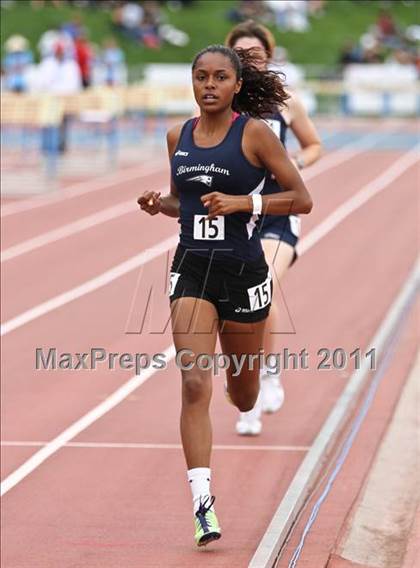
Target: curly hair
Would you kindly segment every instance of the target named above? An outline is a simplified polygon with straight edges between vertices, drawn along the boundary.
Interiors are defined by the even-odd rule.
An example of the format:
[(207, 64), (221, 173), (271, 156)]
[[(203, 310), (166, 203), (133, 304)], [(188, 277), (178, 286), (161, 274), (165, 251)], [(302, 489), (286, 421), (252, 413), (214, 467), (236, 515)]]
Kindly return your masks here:
[(238, 113), (245, 114), (257, 118), (262, 118), (269, 115), (278, 107), (283, 107), (289, 96), (285, 90), (283, 81), (285, 75), (269, 70), (260, 70), (255, 64), (255, 59), (252, 55), (252, 50), (234, 50), (228, 47), (221, 45), (211, 45), (200, 51), (195, 57), (192, 64), (192, 70), (194, 70), (200, 58), (207, 53), (218, 53), (229, 59), (238, 79), (242, 79), (242, 87), (238, 94), (235, 95), (232, 104), (232, 109)]
[(231, 48), (233, 48), (237, 41), (243, 37), (256, 38), (261, 42), (269, 59), (273, 57), (274, 50), (276, 45), (274, 37), (270, 30), (266, 27), (252, 20), (248, 20), (237, 25), (230, 31), (225, 40), (225, 45)]

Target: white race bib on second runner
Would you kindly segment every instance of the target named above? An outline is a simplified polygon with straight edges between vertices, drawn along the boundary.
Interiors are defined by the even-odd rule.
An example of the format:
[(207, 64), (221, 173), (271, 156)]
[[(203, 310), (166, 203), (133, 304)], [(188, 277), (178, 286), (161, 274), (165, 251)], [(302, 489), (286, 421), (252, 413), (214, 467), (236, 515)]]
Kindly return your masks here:
[(175, 290), (176, 285), (181, 274), (179, 273), (172, 272), (170, 273), (169, 284), (169, 296), (172, 296)]
[(280, 132), (281, 128), (279, 120), (271, 119), (264, 119), (263, 122), (265, 122), (274, 133), (279, 140), (280, 138)]
[(291, 232), (297, 237), (299, 238), (301, 230), (301, 219), (295, 215), (291, 215), (289, 216), (290, 228)]

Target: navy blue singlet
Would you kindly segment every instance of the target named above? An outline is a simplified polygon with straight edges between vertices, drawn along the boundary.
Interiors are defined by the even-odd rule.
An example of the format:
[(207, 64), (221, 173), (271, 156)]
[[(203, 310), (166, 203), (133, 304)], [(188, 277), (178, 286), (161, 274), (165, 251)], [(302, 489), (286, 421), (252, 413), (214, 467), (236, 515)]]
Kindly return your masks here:
[[(288, 126), (284, 118), (281, 113), (277, 110), (271, 115), (267, 118), (264, 118), (264, 122), (268, 125), (286, 148), (286, 138), (287, 130)], [(282, 189), (277, 183), (270, 172), (267, 172), (267, 177), (263, 192), (264, 195), (275, 193), (282, 191)]]
[(258, 232), (254, 229), (258, 217), (248, 213), (235, 213), (210, 220), (205, 220), (209, 210), (201, 204), (201, 196), (214, 191), (234, 195), (261, 193), (266, 179), (266, 170), (252, 165), (242, 152), (242, 139), (244, 128), (249, 118), (239, 114), (233, 121), (229, 130), (224, 139), (217, 145), (207, 148), (196, 146), (193, 137), (193, 131), (197, 119), (190, 119), (183, 126), (176, 149), (171, 159), (171, 169), (172, 179), (178, 191), (180, 200), (180, 244), (202, 256), (209, 256), (215, 251), (215, 259), (234, 258), (247, 262), (256, 260), (263, 254)]

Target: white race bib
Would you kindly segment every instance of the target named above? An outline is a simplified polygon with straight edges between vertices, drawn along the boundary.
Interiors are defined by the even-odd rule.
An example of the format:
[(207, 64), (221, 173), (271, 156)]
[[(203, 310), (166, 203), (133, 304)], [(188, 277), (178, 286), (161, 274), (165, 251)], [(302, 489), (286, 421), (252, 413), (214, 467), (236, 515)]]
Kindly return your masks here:
[(267, 306), (271, 301), (271, 274), (269, 273), (265, 281), (257, 286), (252, 287), (247, 290), (249, 297), (251, 311), (256, 311), (261, 309)]
[(180, 276), (180, 273), (176, 273), (172, 272), (170, 273), (169, 286), (169, 296), (172, 296), (175, 290), (176, 285)]
[(274, 133), (276, 136), (276, 137), (280, 139), (280, 128), (281, 130), (280, 122), (279, 120), (271, 119), (264, 119), (264, 121), (270, 128)]
[(206, 219), (207, 215), (194, 215), (194, 227), (193, 236), (194, 240), (225, 240), (225, 216), (218, 216), (212, 219)]
[(301, 236), (300, 235), (301, 229), (301, 219), (298, 217), (294, 215), (290, 215), (289, 217), (290, 227), (291, 232), (297, 237)]

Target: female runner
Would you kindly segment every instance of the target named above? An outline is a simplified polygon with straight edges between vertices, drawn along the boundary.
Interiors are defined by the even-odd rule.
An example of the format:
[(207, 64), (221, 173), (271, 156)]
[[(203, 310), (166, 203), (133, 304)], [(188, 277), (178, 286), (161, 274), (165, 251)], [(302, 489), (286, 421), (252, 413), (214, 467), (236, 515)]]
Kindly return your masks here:
[[(285, 106), (273, 108), (264, 118), (269, 126), (285, 146), (287, 130), (290, 126), (300, 145), (300, 149), (291, 159), (299, 170), (312, 164), (322, 155), (321, 142), (314, 125), (296, 94), (288, 91), (289, 97)], [(260, 219), (257, 225), (267, 263), (274, 268), (276, 279), (280, 281), (289, 267), (297, 257), (296, 248), (300, 231), (300, 219), (295, 215), (276, 216), (268, 215)], [(273, 413), (280, 408), (284, 399), (284, 391), (280, 381), (280, 370), (264, 367), (261, 370), (261, 394), (254, 408), (249, 412), (241, 413), (236, 426), (237, 433), (241, 435), (259, 435), (262, 429), (261, 412)], [(264, 26), (249, 20), (234, 27), (226, 38), (226, 45), (236, 50), (250, 50), (257, 67), (262, 70), (266, 70), (275, 50), (275, 40), (270, 31)], [(274, 292), (274, 299), (266, 324), (264, 342), (265, 354), (278, 352), (278, 337), (272, 330), (280, 330), (281, 326), (278, 302), (276, 302), (278, 292)], [(263, 196), (281, 191), (276, 179), (269, 175), (263, 190)]]
[(221, 532), (214, 510), (210, 487), (210, 459), (212, 444), (212, 432), (209, 411), (212, 388), (212, 372), (197, 363), (199, 354), (214, 355), (217, 333), (224, 354), (230, 357), (244, 354), (248, 357), (239, 375), (235, 376), (233, 365), (226, 370), (228, 395), (241, 412), (253, 409), (259, 393), (259, 367), (250, 356), (261, 354), (265, 321), (269, 312), (271, 296), (271, 279), (255, 225), (258, 215), (267, 211), (269, 198), (260, 195), (269, 170), (285, 191), (270, 196), (269, 212), (275, 215), (290, 213), (309, 213), (312, 207), (311, 198), (303, 182), (278, 139), (264, 122), (250, 117), (259, 117), (275, 105), (282, 105), (287, 97), (279, 76), (270, 71), (259, 71), (244, 53), (241, 61), (236, 52), (224, 46), (210, 46), (200, 52), (193, 61), (192, 76), (194, 95), (200, 110), (200, 116), (170, 130), (167, 135), (168, 151), (171, 163), (171, 187), (168, 195), (147, 191), (137, 200), (141, 208), (152, 216), (160, 212), (178, 218), (181, 226), (180, 241), (172, 263), (170, 283), (171, 319), (174, 344), (181, 363), (182, 385), (181, 437), (188, 470), (187, 474), (192, 491), (196, 544), (201, 546), (221, 537)]

